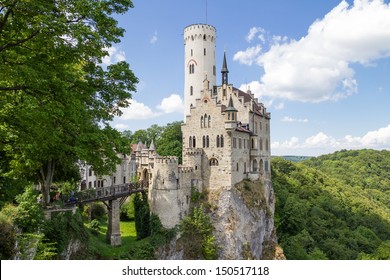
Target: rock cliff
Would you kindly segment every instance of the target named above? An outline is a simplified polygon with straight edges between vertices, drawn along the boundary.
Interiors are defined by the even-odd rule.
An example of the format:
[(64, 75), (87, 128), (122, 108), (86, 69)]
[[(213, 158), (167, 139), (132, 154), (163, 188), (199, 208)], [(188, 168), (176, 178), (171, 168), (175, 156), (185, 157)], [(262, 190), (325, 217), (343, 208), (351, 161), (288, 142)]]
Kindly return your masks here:
[[(211, 219), (214, 229), (213, 234), (219, 247), (219, 259), (229, 260), (250, 259), (284, 259), (283, 251), (278, 245), (274, 225), (274, 220), (275, 198), (272, 186), (272, 182), (268, 180), (262, 181), (253, 181), (245, 180), (232, 187), (223, 188), (207, 191), (202, 203), (208, 208), (208, 214)], [(172, 240), (170, 244), (158, 252), (158, 258), (165, 259), (181, 259), (185, 255), (182, 250), (186, 250), (180, 242), (176, 242), (179, 238), (178, 236), (176, 240)]]
[(274, 225), (274, 220), (275, 198), (271, 181), (249, 181), (245, 180), (234, 186), (221, 189), (216, 192), (210, 192), (208, 199), (213, 210), (210, 214), (215, 228), (214, 234), (220, 247), (220, 259), (273, 259), (277, 242)]

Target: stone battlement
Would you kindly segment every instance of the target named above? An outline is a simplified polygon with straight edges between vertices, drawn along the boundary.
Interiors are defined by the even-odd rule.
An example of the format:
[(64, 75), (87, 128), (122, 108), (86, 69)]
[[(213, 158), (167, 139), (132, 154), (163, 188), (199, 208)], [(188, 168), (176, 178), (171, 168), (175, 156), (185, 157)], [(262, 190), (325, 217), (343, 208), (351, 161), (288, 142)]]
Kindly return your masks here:
[(187, 148), (185, 152), (187, 156), (188, 155), (202, 155), (203, 153), (203, 149), (199, 148)]
[(179, 166), (178, 170), (180, 174), (181, 173), (192, 173), (193, 171), (193, 167), (183, 166)]
[(157, 157), (155, 160), (156, 163), (159, 164), (178, 164), (178, 158), (174, 156), (166, 156), (162, 157)]

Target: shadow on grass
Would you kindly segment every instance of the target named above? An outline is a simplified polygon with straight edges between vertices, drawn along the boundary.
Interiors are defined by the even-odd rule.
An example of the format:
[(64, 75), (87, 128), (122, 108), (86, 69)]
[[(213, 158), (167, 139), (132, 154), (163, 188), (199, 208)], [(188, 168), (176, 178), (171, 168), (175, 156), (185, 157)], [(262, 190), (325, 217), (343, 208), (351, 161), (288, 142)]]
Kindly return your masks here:
[(90, 236), (88, 243), (89, 254), (91, 259), (102, 260), (106, 260), (127, 259), (127, 255), (136, 248), (140, 247), (148, 242), (147, 239), (137, 241), (135, 228), (135, 224), (133, 221), (127, 222), (120, 222), (121, 239), (122, 243), (121, 246), (115, 247), (108, 244), (106, 239), (107, 225), (107, 221), (102, 220), (100, 223), (100, 227), (98, 231), (91, 229), (86, 225), (89, 230)]

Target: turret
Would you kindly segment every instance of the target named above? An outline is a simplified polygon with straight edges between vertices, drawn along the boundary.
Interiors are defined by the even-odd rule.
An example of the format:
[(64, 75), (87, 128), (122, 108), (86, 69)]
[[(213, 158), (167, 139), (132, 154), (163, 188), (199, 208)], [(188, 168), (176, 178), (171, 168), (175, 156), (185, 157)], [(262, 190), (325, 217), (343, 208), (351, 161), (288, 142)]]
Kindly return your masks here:
[(196, 99), (201, 99), (201, 92), (203, 88), (203, 82), (206, 73), (210, 84), (209, 87), (212, 88), (216, 85), (215, 48), (216, 50), (216, 28), (207, 24), (194, 24), (184, 28), (184, 44), (185, 52), (184, 69), (185, 73), (184, 92), (184, 122), (186, 117), (186, 116), (190, 114), (190, 108), (196, 106)]
[(234, 129), (236, 127), (237, 121), (237, 109), (234, 108), (232, 96), (230, 95), (228, 106), (225, 110), (225, 129), (230, 130)]

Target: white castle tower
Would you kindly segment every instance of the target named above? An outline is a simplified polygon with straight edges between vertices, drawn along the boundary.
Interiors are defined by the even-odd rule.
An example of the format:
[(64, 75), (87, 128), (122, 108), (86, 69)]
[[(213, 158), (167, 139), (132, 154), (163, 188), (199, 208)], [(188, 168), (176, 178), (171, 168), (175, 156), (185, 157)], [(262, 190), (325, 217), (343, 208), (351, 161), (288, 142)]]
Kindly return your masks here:
[(215, 53), (216, 47), (216, 28), (207, 24), (194, 24), (186, 27), (184, 31), (185, 58), (184, 61), (185, 74), (184, 91), (184, 122), (188, 114), (189, 116), (191, 106), (195, 106), (196, 104), (195, 100), (201, 97), (200, 95), (206, 75), (211, 89), (216, 85), (216, 57)]

